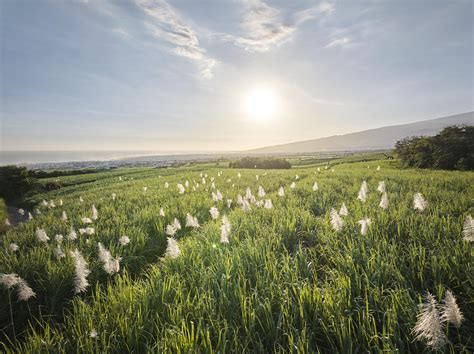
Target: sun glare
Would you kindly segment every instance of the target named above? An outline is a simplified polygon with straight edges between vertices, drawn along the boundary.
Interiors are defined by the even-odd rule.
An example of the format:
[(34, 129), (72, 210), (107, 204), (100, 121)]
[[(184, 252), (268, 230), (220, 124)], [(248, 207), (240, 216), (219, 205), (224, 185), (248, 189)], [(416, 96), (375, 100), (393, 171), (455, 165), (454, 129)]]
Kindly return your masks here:
[(271, 89), (267, 88), (259, 87), (252, 90), (248, 92), (245, 98), (245, 108), (247, 113), (252, 119), (259, 120), (267, 120), (273, 118), (277, 114), (278, 108), (278, 100), (277, 96)]

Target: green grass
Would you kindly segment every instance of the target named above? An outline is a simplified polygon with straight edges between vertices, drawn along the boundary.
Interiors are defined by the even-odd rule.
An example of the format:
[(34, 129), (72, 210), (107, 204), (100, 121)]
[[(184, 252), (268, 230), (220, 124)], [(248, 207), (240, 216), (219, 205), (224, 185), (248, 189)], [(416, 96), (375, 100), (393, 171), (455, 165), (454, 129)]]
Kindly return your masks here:
[[(442, 349), (448, 352), (472, 352), (474, 348), (474, 245), (463, 240), (462, 226), (466, 216), (474, 213), (474, 172), (400, 170), (392, 160), (337, 165), (332, 170), (305, 168), (282, 171), (240, 170), (242, 177), (237, 179), (238, 170), (196, 165), (165, 169), (125, 169), (89, 175), (62, 177), (65, 188), (35, 197), (37, 201), (55, 199), (57, 208), (39, 207), (43, 213), (33, 220), (9, 229), (3, 238), (0, 256), (0, 273), (16, 273), (26, 280), (38, 295), (27, 303), (17, 301), (15, 293), (0, 289), (0, 322), (5, 350), (17, 352), (95, 352), (261, 352), (422, 352), (427, 348), (411, 334), (423, 295), (429, 290), (440, 302), (448, 288), (454, 293), (466, 319), (458, 330), (451, 326), (446, 329), (449, 341)], [(56, 260), (54, 234), (67, 235), (71, 227), (83, 227), (80, 218), (91, 214), (92, 203), (96, 205), (100, 215), (94, 225), (97, 234), (63, 242), (66, 258)], [(73, 295), (74, 261), (68, 252), (78, 247), (92, 270), (88, 280), (91, 285), (86, 294)], [(248, 186), (256, 196), (258, 185), (262, 185), (274, 205), (273, 209), (256, 208), (244, 213), (235, 202), (238, 194), (244, 195)], [(163, 258), (166, 246), (165, 228), (176, 216), (184, 227), (177, 234), (181, 254), (177, 259)], [(98, 259), (97, 244), (99, 240), (115, 256), (122, 256), (120, 273), (112, 276), (107, 275)], [(215, 205), (232, 223), (229, 245), (219, 244), (221, 220), (210, 220), (209, 208)], [(349, 210), (344, 229), (339, 232), (332, 231), (329, 214), (332, 207), (338, 209), (344, 201)], [(378, 207), (380, 196), (376, 189), (380, 180), (385, 180), (390, 204), (386, 212)], [(413, 194), (420, 191), (430, 204), (424, 212), (413, 211)], [(363, 204), (355, 198), (364, 179), (369, 185), (368, 200)], [(186, 212), (198, 217), (201, 229), (184, 228)], [(40, 244), (35, 237), (36, 227), (44, 228), (51, 239), (48, 245)], [(368, 233), (362, 237), (357, 221), (367, 216), (373, 220)], [(224, 197), (222, 202), (212, 202), (211, 176)], [(176, 184), (191, 183), (185, 194), (178, 195)], [(118, 237), (128, 235), (132, 241), (126, 246), (119, 245)], [(16, 254), (6, 250), (12, 241), (21, 248)], [(295, 192), (289, 190), (295, 175), (299, 175)], [(286, 197), (277, 196), (279, 186), (285, 186)], [(11, 323), (10, 309), (14, 312), (15, 340)], [(207, 183), (202, 185), (200, 173), (208, 174)], [(60, 220), (63, 209), (70, 219), (66, 222)], [(315, 193), (311, 188), (316, 180), (320, 188)], [(224, 201), (230, 198), (234, 200), (230, 209)], [(201, 185), (192, 191), (193, 179)], [(95, 339), (90, 336), (92, 329), (99, 333)], [(165, 212), (165, 217), (158, 216), (161, 206)]]

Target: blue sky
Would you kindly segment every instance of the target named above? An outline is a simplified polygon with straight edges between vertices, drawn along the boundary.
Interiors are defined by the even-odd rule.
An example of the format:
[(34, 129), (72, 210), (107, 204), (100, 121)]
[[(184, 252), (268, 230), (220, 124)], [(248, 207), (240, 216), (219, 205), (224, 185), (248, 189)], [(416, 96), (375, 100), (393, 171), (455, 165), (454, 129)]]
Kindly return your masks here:
[[(239, 150), (439, 117), (474, 110), (473, 67), (473, 2), (469, 0), (320, 1), (220, 0), (50, 0), (4, 0), (0, 2), (1, 96), (0, 106), (1, 130), (1, 150), (146, 150), (181, 151)], [(245, 96), (256, 87), (269, 88), (278, 102), (278, 112), (270, 119), (263, 121), (252, 119), (244, 109)]]

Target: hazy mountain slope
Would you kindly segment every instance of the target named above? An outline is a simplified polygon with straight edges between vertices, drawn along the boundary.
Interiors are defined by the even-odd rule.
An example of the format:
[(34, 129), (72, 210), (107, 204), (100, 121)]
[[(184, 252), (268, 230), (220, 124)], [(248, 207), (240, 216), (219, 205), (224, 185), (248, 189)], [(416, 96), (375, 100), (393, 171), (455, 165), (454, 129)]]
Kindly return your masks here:
[(467, 124), (474, 125), (474, 111), (447, 117), (394, 126), (390, 126), (367, 130), (343, 135), (339, 135), (316, 139), (279, 145), (272, 146), (251, 150), (248, 152), (257, 153), (295, 153), (306, 152), (329, 151), (343, 151), (373, 149), (381, 149), (392, 148), (396, 141), (408, 136), (429, 135), (434, 135), (447, 126), (458, 124)]

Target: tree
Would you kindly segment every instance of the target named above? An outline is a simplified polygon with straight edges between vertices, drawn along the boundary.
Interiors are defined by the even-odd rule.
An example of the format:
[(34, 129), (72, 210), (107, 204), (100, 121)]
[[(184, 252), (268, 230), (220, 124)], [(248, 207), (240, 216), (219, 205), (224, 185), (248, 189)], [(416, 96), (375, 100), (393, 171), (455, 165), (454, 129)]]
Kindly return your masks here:
[(17, 201), (22, 199), (30, 190), (32, 190), (36, 183), (36, 179), (30, 176), (28, 171), (26, 167), (8, 166), (0, 166), (0, 197), (4, 199), (7, 202)]

